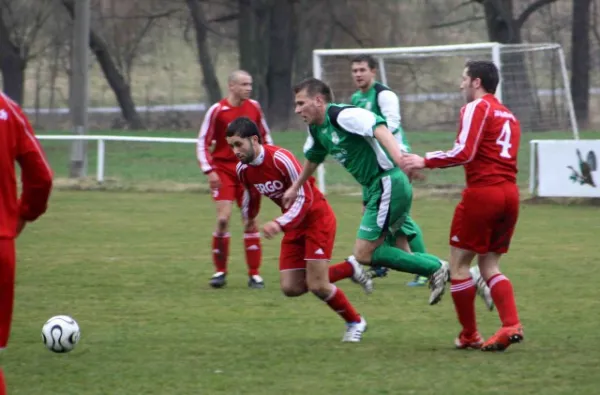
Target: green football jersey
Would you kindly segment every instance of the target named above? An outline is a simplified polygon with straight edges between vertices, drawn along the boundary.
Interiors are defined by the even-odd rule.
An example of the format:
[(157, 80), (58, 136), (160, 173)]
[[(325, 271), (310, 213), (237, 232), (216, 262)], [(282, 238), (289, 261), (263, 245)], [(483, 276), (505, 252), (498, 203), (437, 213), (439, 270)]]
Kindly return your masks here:
[(329, 104), (326, 111), (326, 118), (322, 125), (309, 125), (309, 134), (304, 148), (305, 158), (314, 163), (322, 163), (327, 155), (331, 155), (363, 186), (368, 186), (382, 173), (395, 167), (395, 165), (387, 153), (374, 137), (374, 131), (377, 126), (387, 124), (383, 118), (369, 111), (353, 106), (338, 104)]
[(351, 104), (358, 107), (366, 109), (385, 119), (389, 130), (395, 135), (396, 139), (400, 145), (401, 151), (410, 152), (410, 148), (404, 134), (401, 124), (400, 106), (398, 97), (390, 88), (379, 82), (375, 82), (368, 91), (364, 92), (358, 90), (351, 96)]

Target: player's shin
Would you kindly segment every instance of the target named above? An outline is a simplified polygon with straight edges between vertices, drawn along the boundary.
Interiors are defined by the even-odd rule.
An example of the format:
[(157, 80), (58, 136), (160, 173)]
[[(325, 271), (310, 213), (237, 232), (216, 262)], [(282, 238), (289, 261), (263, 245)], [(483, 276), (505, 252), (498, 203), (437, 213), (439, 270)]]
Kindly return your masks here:
[(7, 394), (7, 390), (4, 375), (3, 371), (0, 367), (0, 395), (5, 395)]
[(498, 273), (488, 280), (488, 284), (490, 288), (493, 301), (497, 309), (503, 327), (510, 327), (519, 325), (519, 319), (512, 284), (508, 278), (501, 273)]
[(251, 233), (244, 233), (244, 241), (246, 261), (248, 268), (248, 272), (249, 276), (258, 275), (262, 257), (261, 244), (260, 233), (256, 232)]
[(361, 320), (360, 316), (348, 299), (343, 291), (334, 285), (330, 284), (330, 289), (327, 296), (323, 293), (318, 293), (314, 292), (316, 296), (325, 301), (331, 309), (337, 313), (346, 323), (353, 323), (360, 322)]
[[(441, 267), (441, 263), (440, 259), (432, 255), (424, 253), (410, 253), (398, 248), (383, 244), (376, 248), (373, 252), (370, 264), (374, 266), (383, 266), (394, 270), (426, 276), (430, 276), (436, 272)], [(368, 262), (360, 262), (364, 264)]]
[(212, 242), (213, 262), (216, 272), (227, 273), (227, 264), (229, 252), (230, 233), (214, 233)]
[(352, 277), (353, 273), (354, 273), (354, 269), (351, 263), (346, 260), (330, 266), (329, 267), (329, 282), (333, 284), (341, 280)]
[(15, 277), (15, 249), (14, 240), (0, 240), (0, 350), (6, 347), (9, 339), (10, 333), (14, 301)]

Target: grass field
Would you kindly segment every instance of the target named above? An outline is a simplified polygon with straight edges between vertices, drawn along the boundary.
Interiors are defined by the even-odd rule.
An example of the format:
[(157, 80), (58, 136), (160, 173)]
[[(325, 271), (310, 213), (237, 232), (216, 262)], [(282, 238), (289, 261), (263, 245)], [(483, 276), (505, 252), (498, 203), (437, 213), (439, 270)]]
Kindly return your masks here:
[[(111, 142), (106, 142), (106, 186), (110, 188), (128, 188), (134, 185), (144, 184), (160, 188), (163, 183), (166, 189), (175, 184), (205, 184), (205, 178), (200, 172), (196, 163), (195, 144)], [(451, 148), (456, 132), (428, 132), (422, 133), (412, 132), (407, 135), (415, 153), (423, 153), (429, 151)], [(529, 141), (533, 139), (569, 139), (573, 137), (565, 133), (547, 133), (524, 133), (519, 154), (519, 185), (524, 188), (528, 185), (530, 156)], [(49, 157), (50, 162), (59, 178), (68, 175), (68, 161), (70, 149), (70, 143), (66, 141), (52, 141), (44, 140), (42, 143)], [(464, 174), (462, 168), (454, 168), (441, 171), (427, 172), (427, 180), (417, 184), (417, 187), (426, 186), (464, 186)], [(326, 181), (331, 190), (351, 188), (356, 188), (356, 182), (336, 163), (329, 160), (326, 164)], [(304, 141), (306, 134), (302, 132), (275, 132), (273, 136), (276, 144), (287, 148), (301, 158)], [(153, 132), (109, 131), (100, 131), (93, 134), (109, 134), (196, 138), (196, 131), (182, 132), (165, 131)], [(90, 142), (88, 174), (94, 177), (96, 170), (96, 144)], [(600, 132), (581, 132), (581, 138), (592, 139), (600, 139)], [(65, 134), (65, 131), (52, 133)]]
[[(342, 344), (343, 323), (312, 295), (288, 300), (279, 292), (277, 265), (278, 241), (264, 241), (263, 274), (268, 284), (265, 290), (247, 289), (239, 226), (232, 226), (231, 276), (227, 289), (211, 290), (206, 284), (211, 272), (209, 240), (213, 225), (213, 209), (209, 196), (196, 193), (163, 193), (55, 191), (47, 215), (29, 227), (18, 241), (19, 261), (14, 325), (9, 348), (0, 356), (12, 395), (189, 394), (443, 394), (596, 394), (600, 381), (596, 374), (600, 347), (597, 287), (600, 275), (593, 252), (599, 232), (597, 207), (524, 205), (512, 250), (503, 267), (513, 282), (527, 340), (502, 354), (455, 351), (451, 345), (458, 330), (449, 293), (438, 306), (427, 306), (427, 290), (404, 287), (411, 276), (397, 272), (378, 282), (374, 294), (367, 296), (348, 280), (339, 283), (371, 325), (361, 344)], [(447, 230), (455, 200), (416, 199), (413, 214), (422, 226), (430, 252), (446, 255)], [(71, 354), (54, 354), (44, 349), (40, 337), (41, 325), (53, 314), (74, 315), (82, 329), (82, 341)], [(332, 204), (339, 218), (335, 258), (342, 260), (350, 251), (359, 217), (360, 203), (356, 196), (332, 196)], [(479, 327), (488, 337), (498, 326), (497, 314), (486, 312), (478, 300)], [(274, 205), (266, 202), (261, 220), (277, 215)]]

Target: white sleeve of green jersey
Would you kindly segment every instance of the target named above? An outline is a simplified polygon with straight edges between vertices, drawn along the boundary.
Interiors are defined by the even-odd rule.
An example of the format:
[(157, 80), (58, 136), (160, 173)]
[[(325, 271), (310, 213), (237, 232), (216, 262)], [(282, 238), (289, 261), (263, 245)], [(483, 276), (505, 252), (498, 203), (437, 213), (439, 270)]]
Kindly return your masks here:
[(356, 107), (349, 107), (340, 111), (337, 118), (337, 122), (341, 128), (350, 133), (363, 136), (374, 137), (374, 128), (378, 125), (387, 123), (383, 119), (370, 111)]
[(377, 98), (378, 105), (387, 123), (388, 129), (393, 133), (397, 131), (400, 125), (401, 120), (400, 109), (400, 105), (398, 97), (395, 93), (390, 90), (383, 90), (378, 93)]

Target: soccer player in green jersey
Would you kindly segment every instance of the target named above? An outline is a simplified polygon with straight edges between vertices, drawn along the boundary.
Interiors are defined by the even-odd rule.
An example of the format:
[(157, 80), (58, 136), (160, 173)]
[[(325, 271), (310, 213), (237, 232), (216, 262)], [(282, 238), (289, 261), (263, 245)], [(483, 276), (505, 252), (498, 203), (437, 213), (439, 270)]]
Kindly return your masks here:
[[(351, 96), (351, 104), (368, 110), (383, 118), (386, 122), (388, 128), (395, 137), (402, 152), (411, 153), (410, 148), (401, 125), (400, 103), (398, 97), (390, 88), (376, 80), (377, 63), (371, 55), (359, 55), (351, 60), (351, 68), (353, 80), (358, 90)], [(425, 253), (426, 249), (421, 229), (408, 215), (403, 226), (412, 253), (413, 252)], [(416, 275), (415, 279), (407, 284), (410, 286), (422, 286), (426, 284), (428, 277)], [(376, 274), (385, 275), (385, 271), (375, 270)], [(363, 189), (363, 197), (367, 191)]]
[[(332, 103), (332, 92), (328, 85), (316, 78), (308, 78), (294, 87), (295, 99), (295, 112), (300, 115), (309, 126), (309, 134), (304, 149), (306, 160), (302, 173), (282, 197), (285, 206), (295, 201), (299, 190), (328, 155), (332, 155), (356, 180), (366, 190), (364, 198), (366, 202), (354, 249), (354, 257), (363, 265), (387, 267), (396, 270), (429, 277), (431, 293), (428, 303), (435, 304), (441, 300), (448, 277), (448, 263), (426, 253), (411, 253), (404, 227), (412, 202), (412, 186), (408, 175), (401, 170), (403, 155), (394, 137), (387, 127), (385, 119), (367, 110), (351, 106)], [(388, 235), (395, 238), (395, 246), (384, 242)]]

